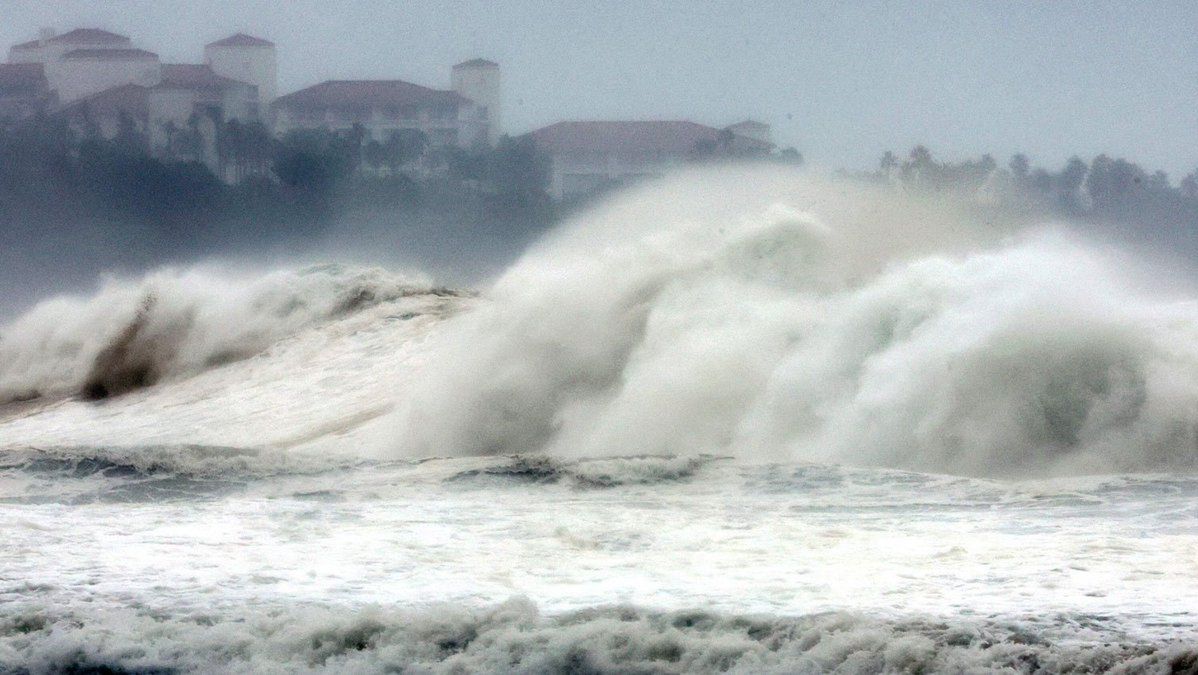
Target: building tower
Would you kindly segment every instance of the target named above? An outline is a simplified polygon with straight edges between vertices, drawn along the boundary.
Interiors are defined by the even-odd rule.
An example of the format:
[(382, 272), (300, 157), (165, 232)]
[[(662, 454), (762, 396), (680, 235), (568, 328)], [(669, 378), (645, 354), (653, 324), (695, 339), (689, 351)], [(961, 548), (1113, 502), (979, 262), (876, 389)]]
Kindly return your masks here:
[[(477, 58), (454, 65), (452, 72), (452, 89), (461, 96), (474, 104), (474, 113), (471, 119), (463, 120), (478, 130), (473, 138), (486, 141), (491, 146), (496, 144), (502, 132), (500, 71), (497, 63), (488, 60)], [(474, 141), (464, 137), (461, 141), (467, 144)]]
[(272, 42), (240, 33), (205, 45), (205, 63), (218, 75), (257, 86), (258, 94), (259, 116), (265, 121), (269, 121), (270, 106), (277, 95), (277, 64), (275, 46)]

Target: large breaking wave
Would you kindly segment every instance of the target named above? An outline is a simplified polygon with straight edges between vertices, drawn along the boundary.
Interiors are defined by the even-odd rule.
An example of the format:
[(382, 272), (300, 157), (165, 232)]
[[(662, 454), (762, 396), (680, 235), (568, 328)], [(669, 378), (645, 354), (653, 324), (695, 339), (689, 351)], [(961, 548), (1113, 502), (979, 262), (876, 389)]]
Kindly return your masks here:
[(285, 270), (257, 276), (201, 267), (157, 271), (136, 282), (112, 278), (92, 298), (62, 297), (43, 302), (0, 332), (0, 402), (77, 393), (89, 398), (102, 398), (257, 354), (278, 340), (308, 326), (367, 306), (429, 289), (426, 281), (371, 269), (350, 269), (332, 264), (293, 271)]
[(400, 415), (396, 434), (401, 451), (414, 455), (536, 452), (569, 457), (648, 454), (729, 454), (752, 460), (814, 460), (988, 476), (1165, 470), (1194, 467), (1198, 440), (1198, 303), (1167, 299), (1135, 282), (1135, 265), (1061, 228), (1031, 227), (1000, 209), (941, 197), (933, 199), (788, 173), (745, 171), (689, 174), (636, 191), (581, 216), (528, 253), (492, 287), (487, 304), (447, 325), (429, 365)]
[[(391, 429), (355, 443), (353, 450), (406, 458), (539, 453), (559, 460), (620, 456), (730, 456), (754, 462), (815, 461), (992, 477), (1192, 470), (1198, 463), (1198, 298), (1145, 284), (1144, 263), (1059, 225), (1048, 227), (976, 198), (916, 195), (777, 169), (727, 169), (682, 174), (620, 195), (579, 215), (539, 243), (472, 303), (450, 303), (463, 312), (399, 333), (395, 339), (421, 341), (406, 357), (389, 400), (370, 400), (371, 411), (396, 409)], [(171, 382), (224, 363), (266, 352), (279, 341), (368, 305), (428, 291), (428, 283), (382, 272), (328, 266), (252, 278), (202, 269), (158, 272), (137, 283), (110, 281), (94, 298), (49, 300), (3, 330), (0, 340), (0, 402), (74, 394), (98, 399), (157, 382)], [(335, 369), (344, 374), (353, 349), (371, 350), (361, 372), (326, 386), (376, 385), (379, 345), (341, 341)], [(230, 434), (129, 438), (128, 444), (279, 445), (278, 434), (230, 441)], [(383, 413), (336, 410), (291, 435), (306, 438)], [(297, 356), (281, 349), (272, 378), (317, 366), (319, 339)], [(294, 400), (298, 392), (282, 380), (263, 385), (262, 408)], [(40, 444), (90, 445), (88, 438), (55, 439), (33, 434)], [(191, 418), (194, 425), (220, 426), (210, 415)], [(222, 383), (263, 374), (228, 372)], [(325, 398), (359, 406), (361, 397)], [(147, 400), (131, 416), (155, 407)], [(171, 405), (189, 405), (190, 393)]]

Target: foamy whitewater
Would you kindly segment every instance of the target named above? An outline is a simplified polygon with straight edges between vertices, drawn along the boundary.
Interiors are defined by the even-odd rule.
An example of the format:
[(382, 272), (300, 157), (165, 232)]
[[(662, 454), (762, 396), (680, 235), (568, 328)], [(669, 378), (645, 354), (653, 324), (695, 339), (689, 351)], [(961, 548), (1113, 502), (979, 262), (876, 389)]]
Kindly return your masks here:
[(1035, 222), (974, 198), (922, 197), (779, 169), (724, 169), (684, 174), (621, 194), (572, 218), (480, 293), (436, 289), (423, 277), (332, 265), (254, 275), (211, 267), (161, 270), (139, 281), (109, 280), (91, 297), (48, 300), (0, 331), (0, 672), (661, 673), (702, 672), (1198, 672), (1198, 295), (1184, 278), (1163, 278), (1149, 260), (1101, 244), (1060, 224)]

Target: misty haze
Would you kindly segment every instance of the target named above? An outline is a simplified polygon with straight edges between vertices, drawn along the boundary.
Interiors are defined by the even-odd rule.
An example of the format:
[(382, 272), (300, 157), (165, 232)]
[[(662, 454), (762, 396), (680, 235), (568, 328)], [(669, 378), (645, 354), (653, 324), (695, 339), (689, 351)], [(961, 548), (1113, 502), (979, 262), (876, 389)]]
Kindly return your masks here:
[(6, 1), (0, 10), (0, 381), (0, 673), (1198, 673), (1198, 8), (1189, 3), (646, 3), (164, 1)]

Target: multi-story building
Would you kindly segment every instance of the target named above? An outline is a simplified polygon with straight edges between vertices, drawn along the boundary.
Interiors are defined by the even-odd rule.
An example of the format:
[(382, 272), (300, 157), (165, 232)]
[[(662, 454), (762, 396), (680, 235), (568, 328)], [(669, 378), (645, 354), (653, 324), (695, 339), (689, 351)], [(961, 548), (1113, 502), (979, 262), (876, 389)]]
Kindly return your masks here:
[(281, 135), (297, 129), (327, 129), (335, 131), (361, 127), (372, 140), (383, 142), (396, 131), (412, 129), (423, 132), (432, 146), (470, 146), (495, 143), (500, 133), (501, 95), (498, 65), (490, 61), (476, 59), (453, 66), (451, 89), (435, 89), (401, 80), (329, 80), (278, 98), (273, 105), (274, 130)]
[(530, 133), (537, 147), (551, 162), (550, 194), (559, 199), (584, 195), (608, 186), (634, 179), (657, 176), (686, 162), (722, 155), (747, 155), (768, 153), (774, 145), (768, 140), (768, 126), (753, 122), (755, 135), (743, 135), (741, 125), (720, 129), (687, 121), (565, 121), (539, 129)]
[[(95, 28), (85, 28), (58, 35), (44, 28), (39, 39), (13, 46), (8, 53), (11, 63), (0, 66), (0, 113), (12, 109), (14, 118), (36, 113), (35, 100), (49, 99), (58, 105), (41, 107), (64, 114), (75, 128), (111, 137), (129, 123), (148, 140), (152, 152), (201, 160), (216, 170), (219, 163), (217, 148), (220, 125), (233, 119), (245, 122), (263, 120), (277, 87), (275, 81), (276, 62), (273, 43), (240, 33), (206, 45), (204, 64), (163, 64), (157, 54), (135, 47), (128, 37)], [(3, 84), (9, 80), (26, 82), (21, 86)], [(5, 92), (29, 91), (18, 97)]]
[(259, 110), (258, 114), (264, 121), (268, 120), (270, 108), (277, 96), (277, 65), (275, 45), (271, 41), (241, 33), (237, 33), (224, 39), (212, 42), (205, 46), (204, 57), (205, 64), (215, 73), (225, 78), (254, 85), (257, 89), (257, 94)]

